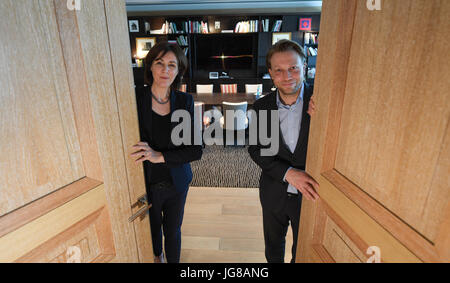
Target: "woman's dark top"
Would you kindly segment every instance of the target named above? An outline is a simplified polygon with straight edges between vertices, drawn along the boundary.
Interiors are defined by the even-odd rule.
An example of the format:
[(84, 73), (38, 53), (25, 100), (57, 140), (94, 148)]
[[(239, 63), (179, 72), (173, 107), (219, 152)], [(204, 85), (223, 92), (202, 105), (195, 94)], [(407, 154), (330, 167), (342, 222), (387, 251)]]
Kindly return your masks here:
[[(162, 165), (169, 169), (169, 173), (177, 191), (181, 193), (188, 191), (189, 184), (192, 180), (192, 172), (190, 162), (201, 159), (202, 153), (202, 145), (185, 145), (175, 146), (170, 140), (171, 129), (180, 124), (171, 122), (169, 127), (164, 127), (170, 134), (165, 137), (169, 137), (169, 142), (164, 145), (164, 149), (161, 151), (164, 157), (165, 163), (159, 165)], [(162, 117), (154, 117), (152, 109), (152, 101), (150, 87), (146, 86), (144, 87), (136, 87), (136, 93), (141, 141), (146, 142), (151, 146), (155, 146), (154, 149), (159, 151), (157, 147), (160, 142), (161, 132), (160, 121), (153, 121), (153, 119), (157, 119)], [(189, 111), (191, 118), (191, 130), (193, 131), (194, 104), (193, 97), (189, 94), (178, 91), (171, 91), (170, 98), (170, 114), (165, 118), (169, 119), (174, 111), (180, 110)], [(144, 161), (144, 172), (147, 190), (151, 184), (158, 182), (158, 174), (154, 172), (153, 164), (148, 161)], [(195, 133), (191, 132), (191, 138), (193, 139)], [(159, 140), (154, 142), (154, 137)]]
[[(153, 123), (151, 131), (151, 142), (150, 146), (155, 150), (161, 152), (167, 151), (170, 140), (171, 133), (170, 131), (171, 121), (171, 117), (170, 113), (164, 116), (162, 116), (153, 111), (152, 112), (152, 119)], [(152, 178), (151, 179), (150, 184), (156, 184), (165, 181), (171, 182), (170, 170), (165, 163), (151, 163)]]

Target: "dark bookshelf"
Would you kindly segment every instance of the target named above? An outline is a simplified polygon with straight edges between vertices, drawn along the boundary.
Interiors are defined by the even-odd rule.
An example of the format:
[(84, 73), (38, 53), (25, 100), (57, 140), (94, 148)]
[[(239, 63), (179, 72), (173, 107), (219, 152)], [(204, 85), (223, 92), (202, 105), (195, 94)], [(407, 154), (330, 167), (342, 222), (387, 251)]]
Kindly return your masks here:
[[(263, 91), (269, 91), (273, 85), (270, 79), (263, 79), (264, 75), (268, 74), (265, 59), (267, 52), (272, 44), (272, 39), (274, 27), (278, 28), (277, 32), (285, 33), (287, 32), (291, 33), (291, 40), (295, 41), (303, 46), (310, 46), (317, 48), (314, 44), (305, 44), (305, 31), (299, 31), (299, 19), (306, 17), (312, 18), (312, 32), (318, 33), (320, 22), (320, 14), (311, 14), (277, 15), (268, 14), (264, 15), (235, 15), (191, 16), (171, 16), (157, 17), (153, 16), (149, 17), (142, 16), (138, 17), (128, 17), (128, 20), (138, 20), (139, 24), (139, 32), (130, 32), (130, 44), (132, 52), (132, 62), (134, 63), (133, 55), (136, 55), (136, 38), (143, 37), (154, 37), (156, 42), (167, 41), (176, 42), (182, 48), (187, 49), (186, 54), (189, 65), (182, 82), (187, 84), (188, 91), (195, 91), (195, 84), (206, 83), (214, 83), (214, 89), (220, 89), (220, 83), (239, 83), (238, 88), (240, 84), (251, 83), (263, 83)], [(198, 70), (192, 69), (195, 65), (195, 41), (197, 35), (207, 31), (210, 34), (222, 34), (224, 30), (236, 32), (237, 23), (243, 23), (245, 33), (255, 34), (256, 40), (255, 46), (256, 50), (254, 55), (255, 67), (251, 76), (242, 77), (236, 76), (219, 80), (209, 80), (203, 75), (197, 78)], [(141, 84), (142, 80), (136, 76), (140, 77), (143, 73), (143, 68), (134, 68), (135, 82), (136, 85)], [(146, 22), (150, 25), (150, 31), (161, 30), (165, 23), (165, 29), (163, 34), (145, 32)], [(315, 58), (308, 56), (307, 61), (309, 67), (315, 67)], [(178, 36), (182, 36), (187, 40), (187, 45), (181, 44), (177, 40)], [(194, 22), (198, 22), (197, 27), (203, 22), (203, 29), (193, 29)], [(221, 24), (219, 26), (215, 25), (217, 21)], [(313, 79), (307, 81), (313, 84)], [(238, 44), (235, 42), (230, 42), (230, 44)], [(279, 20), (281, 24), (276, 25)]]
[(318, 48), (319, 44), (319, 32), (317, 31), (312, 31), (308, 32), (304, 33), (303, 41), (306, 58), (307, 67), (306, 69), (306, 73), (305, 75), (307, 83), (314, 85), (316, 65)]

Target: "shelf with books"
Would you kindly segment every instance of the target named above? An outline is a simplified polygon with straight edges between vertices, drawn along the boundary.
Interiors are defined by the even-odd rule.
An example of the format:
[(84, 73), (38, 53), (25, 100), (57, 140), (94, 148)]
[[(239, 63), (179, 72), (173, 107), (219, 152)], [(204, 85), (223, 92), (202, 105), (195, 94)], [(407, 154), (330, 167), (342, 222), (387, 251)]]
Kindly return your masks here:
[(306, 57), (307, 69), (305, 76), (306, 76), (307, 83), (312, 84), (313, 86), (314, 82), (316, 69), (316, 63), (318, 52), (319, 37), (319, 33), (317, 32), (305, 32), (304, 35), (304, 48)]
[(187, 35), (179, 35), (178, 37), (177, 35), (176, 41), (180, 47), (185, 47), (189, 46), (189, 42), (188, 37)]
[(282, 22), (283, 22), (281, 19), (272, 21), (267, 18), (263, 18), (265, 19), (261, 19), (246, 21), (241, 21), (236, 24), (234, 31), (236, 33), (261, 32), (277, 32), (281, 31)]
[[(243, 36), (252, 36), (255, 42), (253, 44), (255, 51), (253, 55), (253, 59), (255, 66), (252, 71), (254, 73), (245, 75), (260, 79), (268, 72), (265, 62), (265, 57), (272, 44), (272, 34), (278, 32), (292, 33), (292, 40), (297, 42), (301, 45), (313, 48), (314, 51), (318, 46), (318, 41), (305, 42), (304, 36), (305, 32), (298, 30), (298, 24), (299, 18), (304, 16), (312, 18), (312, 31), (308, 33), (318, 35), (317, 31), (320, 25), (320, 15), (303, 14), (299, 15), (292, 14), (286, 15), (268, 14), (256, 15), (252, 14), (248, 15), (239, 15), (209, 15), (205, 16), (193, 15), (152, 16), (130, 17), (127, 19), (134, 22), (138, 21), (137, 31), (130, 29), (130, 39), (132, 55), (136, 52), (136, 48), (135, 37), (154, 37), (156, 43), (163, 41), (169, 41), (177, 44), (182, 48), (186, 55), (189, 63), (188, 69), (184, 77), (184, 81), (188, 82), (200, 78), (197, 74), (199, 73), (196, 67), (197, 41), (198, 37), (218, 36), (220, 38), (227, 38), (227, 33), (240, 34)], [(309, 56), (308, 66), (315, 67), (315, 60)], [(232, 39), (229, 44), (237, 44)], [(318, 40), (318, 36), (314, 36), (314, 40)], [(309, 51), (305, 49), (307, 55)]]
[(304, 37), (304, 44), (307, 45), (318, 45), (319, 41), (319, 33), (317, 32), (305, 32)]
[(204, 33), (209, 33), (209, 26), (207, 21), (197, 21), (185, 20), (180, 22), (170, 21), (166, 20), (159, 29), (149, 31), (150, 34), (181, 34)]
[(160, 17), (144, 18), (140, 20), (145, 28), (141, 28), (139, 32), (142, 35), (149, 35), (151, 36), (173, 34), (189, 34), (222, 33), (244, 33), (279, 32), (283, 31), (283, 17), (279, 16), (255, 16), (251, 17), (241, 16), (209, 16), (206, 17), (194, 19), (183, 17), (185, 18), (164, 18)]
[(305, 54), (309, 57), (313, 57), (317, 56), (318, 48), (318, 46), (315, 47), (306, 45), (305, 48)]
[[(249, 21), (240, 21), (236, 24), (234, 29), (234, 33), (244, 33), (255, 32), (259, 32), (260, 29), (259, 24), (259, 20), (251, 20)], [(222, 32), (223, 34), (223, 29)]]

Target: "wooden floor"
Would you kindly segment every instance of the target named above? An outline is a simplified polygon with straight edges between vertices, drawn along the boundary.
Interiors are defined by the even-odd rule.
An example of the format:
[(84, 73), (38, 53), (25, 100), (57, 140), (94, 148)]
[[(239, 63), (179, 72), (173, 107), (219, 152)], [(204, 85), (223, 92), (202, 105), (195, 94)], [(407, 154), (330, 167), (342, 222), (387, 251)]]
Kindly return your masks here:
[[(261, 206), (259, 200), (258, 189), (238, 188), (209, 188), (191, 187), (188, 194), (182, 228), (182, 240), (181, 263), (265, 263)], [(292, 232), (290, 228), (287, 237), (285, 262), (289, 262), (291, 258)]]

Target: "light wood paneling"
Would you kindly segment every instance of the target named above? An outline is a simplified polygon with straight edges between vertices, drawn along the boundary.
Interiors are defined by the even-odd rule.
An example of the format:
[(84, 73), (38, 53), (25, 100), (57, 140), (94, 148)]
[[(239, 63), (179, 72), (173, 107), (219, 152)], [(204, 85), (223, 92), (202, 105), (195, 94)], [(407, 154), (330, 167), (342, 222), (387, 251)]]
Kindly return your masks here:
[[(436, 169), (435, 176), (433, 180), (432, 187), (438, 188), (434, 191), (442, 191), (449, 188), (450, 164), (450, 122), (447, 126), (446, 135), (442, 145), (441, 153), (438, 162)], [(450, 262), (450, 203), (447, 197), (447, 204), (441, 213), (443, 216), (443, 220), (440, 224), (439, 231), (435, 241), (435, 249), (439, 257), (440, 261), (445, 262)], [(430, 199), (434, 199), (434, 196), (430, 196)]]
[[(337, 141), (339, 136), (340, 122), (344, 97), (347, 72), (356, 6), (356, 1), (323, 1), (323, 7), (321, 16), (320, 39), (317, 61), (317, 67), (314, 91), (314, 96), (319, 112), (311, 118), (306, 170), (315, 178), (319, 176), (321, 172), (334, 168), (334, 158), (336, 154)], [(314, 240), (315, 231), (321, 231), (325, 222), (319, 219), (325, 219), (322, 214), (323, 207), (319, 207), (319, 202), (314, 202), (303, 199), (302, 204), (299, 237), (299, 244), (297, 248), (297, 261), (304, 262), (315, 262), (332, 261), (331, 257), (321, 256), (323, 253), (318, 254), (312, 247), (318, 243)], [(316, 228), (316, 222), (319, 228)]]
[(0, 133), (0, 143), (2, 147), (0, 154), (0, 216), (12, 211), (84, 176), (80, 147), (77, 136), (61, 47), (57, 42), (59, 37), (55, 14), (55, 9), (51, 1), (13, 1), (8, 0), (0, 2), (0, 35), (2, 39), (2, 46), (0, 50), (0, 83), (3, 87), (0, 91)]
[[(81, 221), (97, 211), (102, 209), (106, 206), (105, 190), (103, 184), (94, 189), (63, 205), (32, 221), (10, 233), (0, 238), (0, 262), (11, 262), (23, 258), (19, 261), (24, 261), (23, 255), (31, 252), (60, 234), (69, 229), (76, 223)], [(42, 249), (42, 252), (48, 252), (48, 249)], [(55, 243), (52, 240), (52, 245)], [(99, 241), (104, 239), (97, 239)]]
[[(9, 1), (0, 2), (2, 9), (0, 14), (6, 23), (0, 25), (1, 36), (9, 43), (0, 47), (1, 83), (5, 82), (5, 91), (0, 91), (1, 127), (9, 136), (1, 136), (1, 147), (12, 151), (1, 156), (0, 170), (0, 213), (9, 212), (0, 217), (0, 261), (39, 262), (71, 262), (70, 253), (73, 248), (81, 252), (83, 262), (133, 262), (153, 260), (148, 218), (144, 217), (132, 223), (127, 222), (134, 209), (138, 209), (137, 198), (145, 193), (142, 168), (129, 166), (127, 147), (138, 139), (137, 116), (131, 77), (125, 3), (120, 0), (109, 1), (97, 0), (83, 2), (80, 11), (70, 11), (65, 0)], [(23, 168), (14, 175), (10, 172), (17, 167)], [(18, 49), (23, 56), (19, 57), (15, 53)]]
[(339, 217), (369, 246), (378, 246), (382, 251), (382, 257), (384, 262), (420, 262), (420, 260), (406, 248), (394, 237), (349, 199), (338, 189), (333, 184), (323, 177), (320, 177), (318, 181), (321, 185), (319, 193), (324, 202), (327, 203), (330, 208), (334, 210)]
[[(128, 155), (132, 153), (131, 147), (140, 140), (136, 101), (134, 89), (134, 81), (130, 61), (130, 56), (131, 52), (128, 38), (129, 36), (125, 5), (122, 0), (108, 0), (104, 2), (105, 4), (105, 10), (111, 54), (111, 59), (113, 70), (115, 90), (118, 108), (123, 147), (129, 192), (132, 203), (137, 202), (138, 198), (146, 193), (142, 164), (136, 165), (133, 159)], [(145, 217), (134, 221), (134, 225), (140, 262), (153, 262), (153, 251), (148, 217)], [(134, 210), (131, 212), (136, 213), (141, 207), (133, 205)]]
[[(381, 11), (369, 11), (364, 2), (345, 0), (323, 1), (320, 42), (314, 95), (319, 113), (312, 118), (307, 164), (307, 170), (320, 184), (319, 194), (322, 200), (314, 203), (303, 199), (297, 261), (307, 262), (316, 261), (325, 262), (363, 260), (368, 246), (380, 247), (382, 262), (430, 262), (445, 261), (449, 256), (449, 182), (449, 139), (448, 122), (450, 111), (448, 90), (450, 86), (449, 55), (445, 50), (450, 34), (449, 22), (444, 20), (450, 12), (450, 4), (443, 1), (412, 0), (407, 3), (385, 0)], [(418, 39), (422, 34), (428, 34), (433, 38), (428, 44)], [(330, 218), (340, 230), (335, 236), (330, 230)], [(386, 42), (392, 42), (386, 50)], [(335, 243), (336, 237), (342, 240)]]
[(328, 217), (325, 226), (323, 245), (324, 247), (333, 259), (337, 262), (359, 263), (367, 261), (366, 257), (355, 245), (337, 225)]
[[(103, 208), (93, 213), (74, 225), (69, 229), (60, 234), (36, 248), (29, 253), (16, 260), (16, 262), (39, 262), (62, 263), (77, 262), (81, 263), (108, 262), (115, 257), (114, 245), (110, 228), (109, 217), (107, 209)], [(73, 251), (74, 246), (79, 249), (79, 253)]]
[[(382, 13), (367, 13), (366, 5), (359, 5), (356, 16), (354, 36), (352, 42), (344, 106), (335, 169), (431, 241), (435, 240), (443, 215), (441, 211), (446, 208), (450, 193), (447, 187), (432, 186), (450, 114), (450, 81), (443, 79), (442, 74), (450, 74), (450, 54), (447, 49), (450, 44), (450, 23), (448, 19), (450, 12), (450, 3), (446, 1), (434, 1), (414, 0), (406, 2), (394, 1), (384, 1)], [(408, 11), (407, 18), (402, 11)], [(379, 52), (383, 47), (387, 52)], [(428, 40), (423, 40), (424, 34)]]
[(94, 125), (106, 192), (108, 205), (116, 209), (110, 211), (112, 228), (117, 256), (113, 261), (127, 262), (134, 261), (138, 258), (138, 252), (135, 240), (134, 224), (128, 222), (128, 217), (132, 215), (131, 207), (136, 200), (132, 200), (129, 194), (125, 157), (119, 118), (114, 76), (111, 58), (111, 47), (109, 41), (104, 1), (100, 0), (83, 1), (83, 11), (76, 12), (78, 27), (80, 34), (81, 48), (84, 60), (86, 77)]
[(76, 126), (80, 143), (80, 147), (83, 158), (83, 164), (86, 176), (96, 180), (103, 180), (103, 176), (101, 168), (96, 136), (92, 114), (92, 109), (89, 97), (89, 92), (87, 79), (85, 73), (85, 64), (81, 48), (81, 39), (80, 39), (76, 13), (67, 9), (67, 3), (63, 1), (54, 1), (60, 34), (60, 40), (63, 52), (71, 98), (74, 111), (76, 113), (75, 118)]
[(98, 181), (88, 178), (84, 178), (61, 189), (54, 193), (33, 202), (28, 205), (0, 218), (0, 237), (4, 235), (45, 214), (65, 203), (98, 186), (102, 183)]
[(376, 202), (347, 179), (336, 171), (334, 170), (322, 173), (322, 174), (328, 181), (332, 183), (348, 198), (360, 207), (362, 207), (367, 214), (392, 234), (397, 239), (408, 247), (413, 247), (416, 254), (420, 256), (423, 260), (432, 262), (438, 260), (438, 254), (432, 244), (415, 231), (398, 217), (394, 215), (382, 205)]

